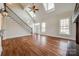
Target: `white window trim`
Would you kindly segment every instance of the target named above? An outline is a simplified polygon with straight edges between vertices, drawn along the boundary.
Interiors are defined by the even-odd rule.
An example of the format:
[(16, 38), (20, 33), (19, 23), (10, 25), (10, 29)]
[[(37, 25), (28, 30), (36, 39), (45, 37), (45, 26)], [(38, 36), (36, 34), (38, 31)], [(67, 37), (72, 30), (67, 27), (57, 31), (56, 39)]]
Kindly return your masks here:
[[(64, 35), (69, 35), (67, 36), (71, 35), (70, 26), (70, 19), (69, 21), (69, 34), (63, 33), (61, 33), (61, 31), (60, 20), (59, 21), (59, 34)], [(70, 18), (63, 18), (65, 19), (69, 19)], [(62, 19), (61, 18), (61, 20), (62, 20)]]
[(47, 8), (46, 9), (43, 3), (43, 5), (46, 12), (49, 13), (55, 11), (55, 4), (53, 3), (54, 4), (54, 8), (49, 9), (51, 10), (46, 10)]

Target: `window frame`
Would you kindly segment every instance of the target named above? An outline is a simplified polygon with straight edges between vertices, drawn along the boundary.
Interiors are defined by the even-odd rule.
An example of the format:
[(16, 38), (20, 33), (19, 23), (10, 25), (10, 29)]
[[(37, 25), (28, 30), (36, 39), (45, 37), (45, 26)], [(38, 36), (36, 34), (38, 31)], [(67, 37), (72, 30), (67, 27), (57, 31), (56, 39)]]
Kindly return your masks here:
[[(51, 3), (52, 4), (54, 5), (51, 9), (49, 9), (49, 5), (50, 3), (43, 3), (43, 6), (46, 12), (49, 13), (55, 10), (55, 4), (53, 3)], [(44, 5), (47, 4), (47, 5), (47, 7)]]
[[(64, 35), (70, 35), (71, 34), (70, 27), (70, 19), (68, 18), (64, 18), (65, 19), (60, 19), (59, 22), (59, 34)], [(67, 22), (65, 21), (68, 19), (69, 23), (68, 21), (69, 25), (65, 26), (67, 25), (62, 25), (61, 27), (60, 23), (61, 25), (61, 20), (63, 20), (63, 22)], [(69, 33), (64, 32), (67, 31), (66, 29), (68, 28)], [(62, 28), (63, 30), (61, 30)], [(60, 31), (64, 31), (62, 32)]]

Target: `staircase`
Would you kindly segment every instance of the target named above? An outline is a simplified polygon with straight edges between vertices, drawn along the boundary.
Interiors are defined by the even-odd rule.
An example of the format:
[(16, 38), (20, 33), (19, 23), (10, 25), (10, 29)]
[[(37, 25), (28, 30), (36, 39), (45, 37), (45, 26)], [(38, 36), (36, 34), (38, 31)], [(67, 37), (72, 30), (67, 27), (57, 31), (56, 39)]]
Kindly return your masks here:
[[(29, 35), (28, 33), (32, 34), (33, 33), (33, 27), (35, 27), (33, 26), (35, 22), (34, 19), (31, 17), (31, 15), (26, 11), (22, 9), (20, 10), (21, 12), (19, 12), (10, 8), (9, 6), (6, 6), (6, 9), (7, 9), (9, 15), (7, 17), (5, 17), (6, 19), (3, 20), (7, 20), (8, 17), (10, 17), (12, 21), (12, 20), (15, 21), (16, 23), (19, 24), (25, 31), (28, 32), (28, 33), (25, 33)], [(24, 13), (25, 12), (25, 15), (27, 15), (26, 18), (24, 18), (25, 16), (23, 17), (22, 13)], [(3, 38), (5, 36), (5, 33), (3, 33), (1, 34)], [(1, 32), (3, 32), (2, 30)], [(21, 12), (23, 12), (21, 13)], [(16, 11), (16, 12), (15, 11)], [(21, 13), (21, 14), (20, 13)], [(21, 16), (22, 16), (22, 17)], [(5, 24), (6, 25), (6, 24)], [(6, 31), (6, 30), (5, 30)]]
[[(9, 15), (5, 18), (10, 17), (11, 19), (14, 20), (16, 23), (19, 24), (20, 26), (31, 34), (33, 33), (33, 25), (35, 22), (34, 20), (31, 16), (27, 11), (24, 11), (23, 9), (20, 9), (21, 12), (19, 12), (18, 10), (17, 11), (16, 10), (13, 10), (9, 6), (6, 6), (6, 9), (7, 9)], [(4, 36), (4, 30), (0, 30), (0, 41), (2, 41)], [(2, 47), (0, 47), (0, 54), (2, 50)], [(24, 16), (22, 15), (23, 13), (27, 13), (25, 14), (26, 16)], [(0, 43), (0, 46), (2, 46), (2, 44)], [(15, 11), (16, 11), (16, 12)], [(22, 16), (22, 17), (21, 16)], [(5, 19), (4, 19), (5, 20)], [(7, 20), (7, 19), (6, 20)], [(1, 55), (1, 54), (0, 55)]]
[[(15, 10), (12, 10), (11, 8), (8, 7), (8, 6), (6, 6), (7, 10), (9, 14), (9, 17), (11, 17), (13, 20), (16, 21), (18, 24), (21, 25), (26, 31), (29, 31), (30, 33), (32, 33), (33, 24), (35, 23), (34, 19), (31, 16), (27, 11), (25, 12), (27, 16), (26, 17), (27, 17), (27, 19), (23, 17), (19, 17), (22, 16), (22, 13), (21, 12), (23, 12), (24, 10), (20, 10), (21, 12), (19, 12), (17, 11), (15, 12)], [(21, 13), (21, 14), (20, 13)]]
[(10, 17), (20, 25), (26, 30), (28, 30), (31, 34), (32, 32), (32, 27), (31, 27), (24, 21), (15, 13), (8, 7), (7, 6), (7, 10), (9, 14), (9, 18)]

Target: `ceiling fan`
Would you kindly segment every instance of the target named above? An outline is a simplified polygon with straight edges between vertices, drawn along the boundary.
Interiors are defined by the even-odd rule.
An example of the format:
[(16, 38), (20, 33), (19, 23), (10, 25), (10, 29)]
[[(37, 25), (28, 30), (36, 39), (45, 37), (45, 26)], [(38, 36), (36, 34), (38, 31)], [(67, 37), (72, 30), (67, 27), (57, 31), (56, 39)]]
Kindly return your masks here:
[(33, 3), (31, 7), (27, 7), (31, 9), (31, 12), (32, 10), (35, 14), (36, 11), (40, 11), (39, 10), (34, 3)]

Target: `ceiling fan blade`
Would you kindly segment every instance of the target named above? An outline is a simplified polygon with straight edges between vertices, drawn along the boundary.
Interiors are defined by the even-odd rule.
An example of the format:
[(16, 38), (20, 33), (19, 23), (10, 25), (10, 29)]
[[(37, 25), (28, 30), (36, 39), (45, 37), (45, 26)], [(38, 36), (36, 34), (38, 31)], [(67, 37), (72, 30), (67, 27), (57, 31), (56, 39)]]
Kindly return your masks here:
[(31, 8), (35, 9), (35, 5)]
[(34, 9), (38, 11), (40, 9)]
[(40, 9), (36, 8), (36, 7), (33, 3), (32, 7), (27, 7), (32, 10), (29, 10), (34, 12), (34, 13)]

